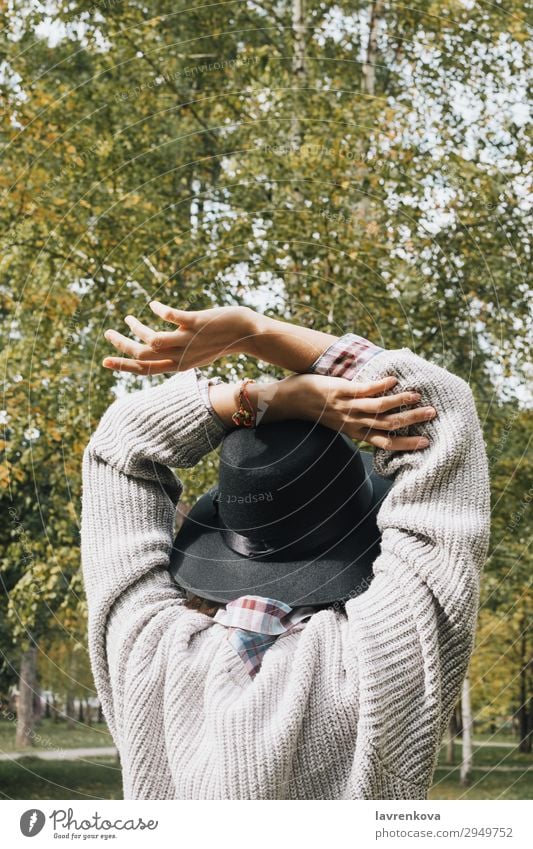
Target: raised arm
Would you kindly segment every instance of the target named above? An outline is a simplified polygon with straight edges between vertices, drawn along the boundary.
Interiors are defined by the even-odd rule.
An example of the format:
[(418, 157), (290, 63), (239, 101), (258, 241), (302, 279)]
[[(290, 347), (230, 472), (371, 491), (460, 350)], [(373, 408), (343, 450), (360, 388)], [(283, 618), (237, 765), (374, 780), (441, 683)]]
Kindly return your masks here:
[[(427, 433), (431, 444), (422, 452), (375, 451), (374, 466), (379, 473), (395, 480), (377, 515), (382, 536), (381, 553), (374, 565), (374, 579), (368, 591), (347, 603), (353, 649), (359, 658), (362, 699), (356, 763), (363, 770), (369, 759), (382, 763), (384, 777), (390, 753), (394, 751), (394, 763), (404, 763), (403, 774), (388, 777), (390, 794), (396, 792), (394, 781), (408, 781), (420, 787), (421, 796), (430, 784), (441, 740), (458, 697), (473, 645), (477, 614), (480, 573), (486, 559), (490, 526), (489, 476), (484, 441), (471, 390), (465, 381), (405, 349), (384, 351), (366, 360), (360, 356), (359, 340), (350, 333), (335, 342), (313, 366), (317, 374), (341, 374), (357, 382), (393, 375), (399, 380), (392, 392), (400, 393), (414, 387), (422, 394), (421, 403), (432, 404), (438, 415), (428, 423), (411, 425), (408, 434)], [(405, 740), (419, 740), (417, 751), (402, 749)]]
[[(81, 536), (82, 565), (89, 615), (89, 645), (94, 678), (107, 720), (118, 744), (116, 733), (119, 722), (116, 714), (120, 707), (120, 683), (116, 679), (111, 687), (112, 668), (119, 670), (118, 639), (114, 641), (109, 654), (106, 640), (110, 614), (113, 609), (116, 630), (125, 632), (127, 625), (140, 627), (160, 606), (175, 607), (181, 596), (166, 569), (174, 535), (176, 507), (183, 487), (168, 466), (189, 467), (218, 445), (226, 431), (207, 408), (198, 374), (192, 369), (171, 378), (161, 385), (135, 393), (113, 403), (104, 415), (84, 452)], [(123, 601), (128, 590), (134, 587), (139, 590), (136, 606)]]
[(124, 318), (130, 329), (144, 344), (133, 341), (115, 330), (109, 330), (106, 334), (107, 340), (128, 357), (107, 356), (103, 362), (104, 367), (140, 374), (168, 373), (209, 364), (228, 354), (245, 353), (293, 372), (306, 372), (310, 365), (339, 337), (262, 315), (247, 307), (219, 307), (197, 311), (186, 311), (151, 301), (150, 307), (156, 315), (174, 326), (173, 330), (158, 331), (131, 316)]

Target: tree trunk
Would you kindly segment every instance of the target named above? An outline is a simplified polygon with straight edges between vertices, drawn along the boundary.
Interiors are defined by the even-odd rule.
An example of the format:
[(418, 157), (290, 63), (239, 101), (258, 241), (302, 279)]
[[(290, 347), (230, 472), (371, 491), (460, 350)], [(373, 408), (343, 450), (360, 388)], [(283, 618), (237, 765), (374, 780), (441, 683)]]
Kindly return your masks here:
[(377, 56), (377, 37), (379, 20), (384, 7), (383, 0), (373, 0), (370, 11), (369, 22), (369, 33), (365, 58), (362, 69), (362, 88), (363, 92), (374, 97), (375, 91), (375, 86), (376, 72), (375, 68)]
[(454, 713), (455, 722), (456, 730), (456, 736), (462, 739), (463, 731), (462, 713), (460, 701), (456, 706)]
[(304, 0), (293, 0), (292, 5), (292, 26), (294, 38), (293, 71), (297, 77), (301, 77), (305, 75), (305, 17)]
[(15, 745), (17, 749), (23, 749), (33, 745), (33, 738), (34, 716), (33, 712), (34, 692), (36, 677), (36, 668), (37, 648), (33, 645), (22, 654), (19, 678), (19, 691), (17, 703), (17, 716), (16, 739)]
[(36, 673), (35, 682), (33, 700), (33, 708), (34, 724), (39, 725), (42, 723), (43, 711), (43, 704), (41, 694), (41, 688), (39, 678)]
[(531, 753), (532, 747), (532, 737), (533, 729), (531, 724), (531, 720), (533, 711), (533, 696), (531, 696), (530, 677), (532, 662), (528, 655), (528, 628), (526, 611), (524, 614), (520, 624), (521, 631), (520, 642), (520, 681), (519, 685), (520, 695), (520, 702), (518, 712), (519, 751), (525, 753)]
[(462, 786), (469, 785), (473, 761), (472, 748), (472, 729), (473, 725), (470, 695), (470, 686), (469, 675), (467, 674), (463, 682), (461, 703), (462, 705), (462, 726), (463, 730), (462, 737), (462, 759), (460, 771), (460, 782)]
[(88, 698), (85, 703), (85, 722), (87, 726), (91, 727), (93, 723), (93, 709), (89, 702)]
[(446, 746), (446, 757), (445, 761), (447, 765), (451, 765), (455, 764), (455, 739), (457, 732), (457, 726), (455, 708), (453, 713), (452, 713), (448, 727), (448, 736)]
[(74, 701), (72, 693), (69, 691), (66, 696), (65, 709), (65, 713), (67, 721), (67, 729), (71, 730), (75, 728), (74, 707)]
[(54, 694), (52, 701), (52, 713), (53, 721), (54, 723), (58, 723), (61, 719), (61, 712), (59, 708), (58, 709), (57, 701), (55, 696)]
[(533, 695), (531, 695), (529, 703), (529, 732), (526, 744), (525, 752), (531, 755), (533, 744)]
[(292, 69), (294, 77), (294, 109), (291, 123), (292, 137), (292, 144), (300, 146), (302, 143), (302, 135), (299, 117), (301, 104), (300, 101), (301, 94), (299, 90), (304, 85), (306, 74), (305, 51), (305, 15), (304, 0), (292, 0), (292, 28), (294, 45), (292, 63)]
[[(368, 25), (368, 37), (362, 69), (361, 89), (363, 93), (370, 96), (368, 100), (376, 94), (376, 64), (378, 56), (377, 37), (379, 25), (384, 9), (383, 0), (374, 0), (370, 5)], [(365, 227), (372, 221), (377, 222), (376, 211), (372, 209), (372, 203), (367, 182), (370, 170), (366, 162), (366, 158), (368, 147), (368, 140), (362, 136), (359, 141), (357, 147), (359, 163), (351, 178), (356, 180), (361, 190), (361, 196), (354, 205), (353, 209), (358, 219)], [(366, 109), (366, 105), (363, 101), (361, 105), (361, 118), (363, 122)]]

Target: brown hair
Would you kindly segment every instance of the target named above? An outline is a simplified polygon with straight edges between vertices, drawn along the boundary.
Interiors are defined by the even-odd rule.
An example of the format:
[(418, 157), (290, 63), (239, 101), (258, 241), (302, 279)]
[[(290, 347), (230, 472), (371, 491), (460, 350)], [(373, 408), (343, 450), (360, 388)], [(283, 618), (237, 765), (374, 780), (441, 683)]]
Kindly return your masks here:
[(197, 611), (213, 618), (218, 610), (225, 607), (225, 603), (204, 599), (192, 593), (186, 597), (184, 604), (187, 608)]
[[(205, 599), (196, 595), (191, 593), (186, 598), (183, 605), (188, 608), (204, 614), (213, 618), (218, 610), (225, 607), (225, 603)], [(329, 608), (344, 611), (344, 600), (338, 602), (319, 605), (314, 606), (316, 611)]]

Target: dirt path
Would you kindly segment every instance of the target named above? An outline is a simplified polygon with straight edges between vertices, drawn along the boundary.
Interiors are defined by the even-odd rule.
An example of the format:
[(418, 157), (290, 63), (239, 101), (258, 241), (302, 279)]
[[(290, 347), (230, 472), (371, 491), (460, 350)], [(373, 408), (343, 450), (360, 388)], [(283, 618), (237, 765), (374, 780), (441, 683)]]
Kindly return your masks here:
[(12, 761), (17, 760), (23, 757), (33, 757), (45, 760), (74, 760), (87, 758), (116, 756), (117, 752), (114, 747), (94, 747), (90, 748), (56, 749), (45, 750), (31, 749), (20, 751), (0, 754), (0, 761)]

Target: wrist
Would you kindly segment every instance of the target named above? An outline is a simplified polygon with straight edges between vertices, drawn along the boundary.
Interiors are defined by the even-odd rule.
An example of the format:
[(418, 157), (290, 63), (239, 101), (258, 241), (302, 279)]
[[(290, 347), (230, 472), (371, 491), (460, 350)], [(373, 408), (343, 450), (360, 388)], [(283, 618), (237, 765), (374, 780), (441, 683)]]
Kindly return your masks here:
[(256, 426), (263, 424), (295, 418), (304, 418), (299, 412), (304, 406), (305, 401), (303, 388), (295, 382), (295, 377), (305, 378), (305, 376), (296, 375), (274, 381), (251, 383), (247, 385), (248, 396), (255, 414)]
[(261, 344), (261, 335), (272, 331), (270, 324), (273, 320), (256, 312), (252, 309), (247, 307), (242, 307), (241, 322), (241, 338), (239, 341), (239, 353), (244, 353), (259, 359), (264, 359), (264, 344)]
[(236, 426), (231, 418), (237, 408), (238, 404), (239, 384), (233, 384), (220, 383), (208, 386), (208, 394), (210, 405), (220, 421), (228, 430)]
[(250, 310), (243, 318), (247, 330), (242, 339), (241, 352), (296, 373), (305, 373), (315, 362), (339, 337), (262, 315)]

